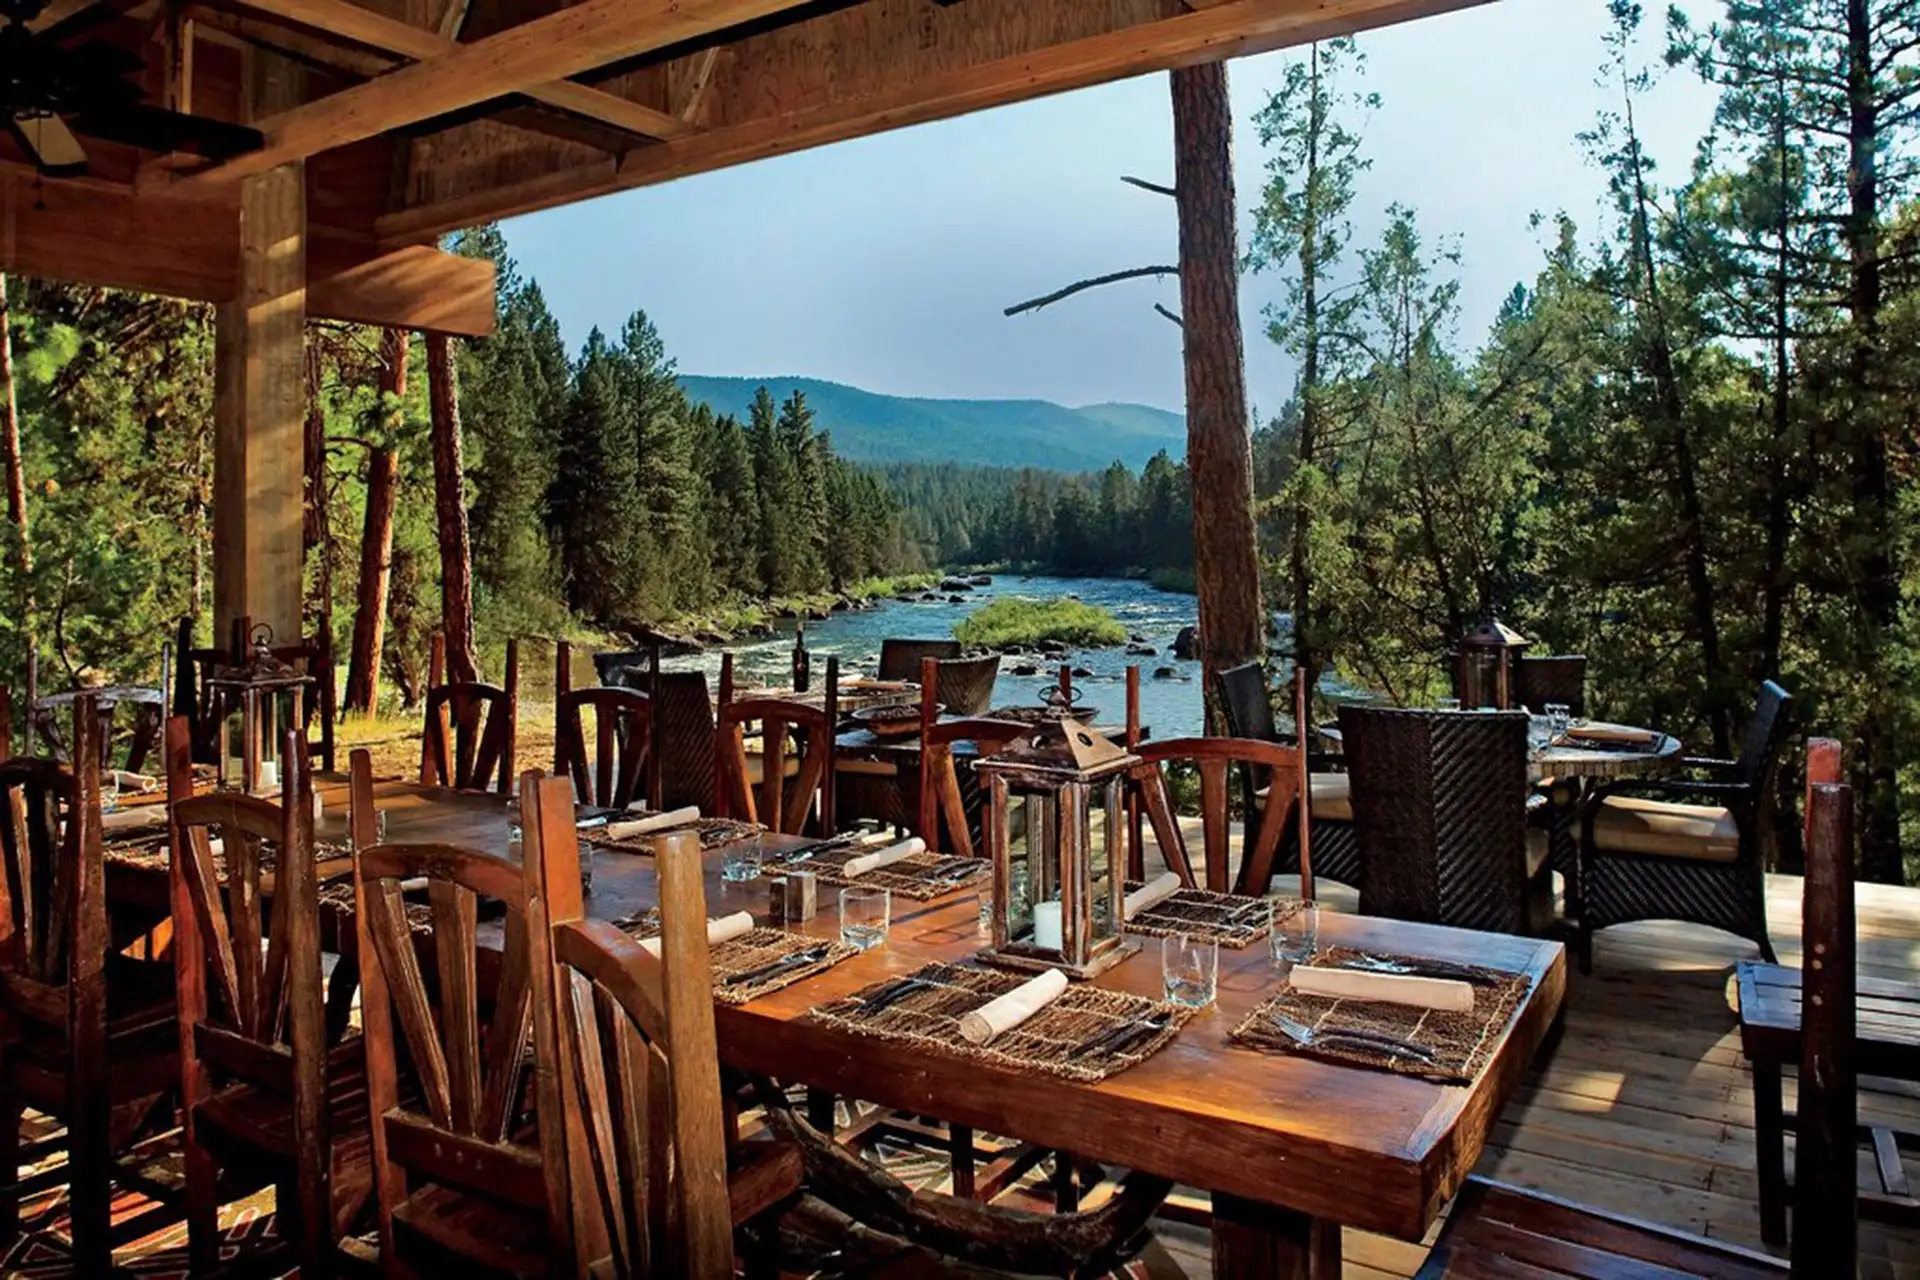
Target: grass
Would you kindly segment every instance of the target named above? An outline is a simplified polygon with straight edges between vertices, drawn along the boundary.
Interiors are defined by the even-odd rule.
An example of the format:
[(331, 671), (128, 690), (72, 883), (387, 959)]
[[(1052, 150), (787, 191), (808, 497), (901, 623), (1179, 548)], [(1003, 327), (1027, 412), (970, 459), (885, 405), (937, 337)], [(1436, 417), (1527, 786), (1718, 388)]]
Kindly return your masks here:
[(993, 648), (1018, 644), (1031, 646), (1050, 641), (1085, 647), (1113, 646), (1127, 642), (1127, 630), (1109, 611), (1072, 599), (1042, 600), (1010, 597), (993, 600), (954, 626), (954, 634), (963, 644)]

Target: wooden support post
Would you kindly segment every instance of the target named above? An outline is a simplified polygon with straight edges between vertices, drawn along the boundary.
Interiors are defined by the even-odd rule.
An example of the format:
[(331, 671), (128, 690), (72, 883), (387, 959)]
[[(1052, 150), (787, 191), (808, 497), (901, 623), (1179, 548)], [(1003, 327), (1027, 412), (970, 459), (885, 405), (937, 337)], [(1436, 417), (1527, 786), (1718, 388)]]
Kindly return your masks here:
[(1213, 1275), (1222, 1280), (1335, 1280), (1342, 1272), (1340, 1225), (1291, 1211), (1219, 1193), (1212, 1194)]
[(426, 338), (437, 527), (442, 574), (442, 630), (446, 637), (449, 671), (454, 681), (477, 680), (477, 661), (473, 633), (472, 567), (468, 517), (464, 502), (464, 473), (462, 435), (459, 417), (457, 372), (451, 340), (446, 334), (429, 333)]
[[(290, 644), (301, 635), (303, 549), (306, 244), (305, 165), (295, 162), (250, 176), (240, 184), (238, 238), (240, 243), (238, 288), (235, 298), (218, 306), (216, 328), (214, 564), (216, 635), (234, 618), (245, 615), (271, 626), (277, 639)], [(299, 68), (282, 59), (261, 52), (247, 56), (242, 75), (247, 118), (260, 119), (295, 106), (303, 95)]]

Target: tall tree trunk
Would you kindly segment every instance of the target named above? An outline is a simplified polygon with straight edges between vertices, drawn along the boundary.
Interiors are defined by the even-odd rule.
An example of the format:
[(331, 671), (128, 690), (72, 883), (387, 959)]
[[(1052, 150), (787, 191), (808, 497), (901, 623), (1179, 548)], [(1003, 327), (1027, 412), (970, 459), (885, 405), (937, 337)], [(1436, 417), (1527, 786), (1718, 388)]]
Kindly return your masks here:
[[(1892, 490), (1887, 443), (1888, 422), (1872, 385), (1874, 359), (1879, 349), (1882, 288), (1879, 234), (1877, 151), (1881, 103), (1876, 93), (1872, 25), (1875, 15), (1868, 0), (1847, 0), (1849, 141), (1847, 237), (1850, 261), (1848, 298), (1852, 327), (1848, 367), (1849, 403), (1844, 438), (1850, 438), (1849, 466), (1854, 507), (1854, 535), (1849, 541), (1860, 549), (1856, 635), (1865, 647), (1861, 671), (1870, 689), (1892, 692), (1896, 682), (1887, 642), (1900, 618), (1900, 581), (1892, 553)], [(1901, 749), (1894, 717), (1869, 711), (1862, 725), (1861, 770), (1863, 777), (1862, 875), (1877, 882), (1902, 883), (1905, 873), (1900, 839), (1898, 773)]]
[(15, 544), (12, 557), (21, 576), (24, 599), (22, 634), (26, 651), (32, 652), (34, 644), (31, 582), (33, 563), (26, 499), (10, 332), (11, 326), (4, 275), (0, 273), (0, 383), (4, 383), (4, 418), (0, 422), (0, 462), (4, 464), (7, 512)]
[(318, 345), (309, 340), (307, 353), (308, 365), (307, 409), (303, 436), (304, 482), (303, 562), (312, 564), (316, 548), (320, 551), (314, 590), (319, 606), (311, 611), (320, 616), (330, 614), (332, 606), (332, 555), (325, 468), (326, 424), (321, 392), (321, 357)]
[(464, 502), (464, 474), (462, 432), (459, 417), (457, 373), (451, 339), (438, 333), (426, 337), (437, 526), (442, 578), (442, 631), (446, 638), (449, 679), (468, 682), (478, 678), (474, 639), (471, 553), (468, 517)]
[[(1291, 621), (1295, 665), (1306, 674), (1308, 690), (1315, 687), (1325, 658), (1317, 650), (1319, 638), (1312, 614), (1310, 547), (1313, 513), (1308, 487), (1298, 478), (1316, 464), (1322, 410), (1319, 255), (1320, 229), (1317, 203), (1311, 198), (1304, 203), (1305, 215), (1300, 237), (1302, 364), (1300, 376), (1300, 422), (1297, 440), (1295, 497), (1289, 563), (1292, 590)], [(1316, 40), (1309, 48), (1311, 122), (1309, 126), (1307, 164), (1301, 179), (1310, 195), (1319, 186), (1320, 144), (1326, 113), (1321, 86), (1320, 45)]]
[[(370, 450), (356, 613), (342, 710), (369, 714), (375, 708), (392, 568), (392, 536), (398, 477), (398, 457), (393, 447), (378, 443)], [(382, 349), (383, 363), (380, 388), (383, 405), (405, 396), (410, 335), (400, 330), (387, 330)]]
[(1786, 136), (1787, 104), (1784, 79), (1776, 82), (1776, 120), (1774, 140), (1779, 214), (1772, 295), (1773, 359), (1766, 537), (1762, 584), (1762, 620), (1760, 678), (1773, 679), (1779, 675), (1784, 631), (1784, 607), (1787, 590), (1785, 563), (1791, 528), (1789, 465), (1792, 450), (1791, 349), (1789, 284), (1791, 267), (1791, 168)]
[[(1239, 272), (1232, 165), (1232, 121), (1224, 62), (1171, 71), (1187, 407), (1188, 453), (1201, 656), (1210, 696), (1215, 671), (1259, 657), (1265, 641), (1253, 505), (1251, 435), (1245, 390), (1243, 344), (1238, 303)], [(1219, 724), (1217, 699), (1207, 696), (1210, 723)]]

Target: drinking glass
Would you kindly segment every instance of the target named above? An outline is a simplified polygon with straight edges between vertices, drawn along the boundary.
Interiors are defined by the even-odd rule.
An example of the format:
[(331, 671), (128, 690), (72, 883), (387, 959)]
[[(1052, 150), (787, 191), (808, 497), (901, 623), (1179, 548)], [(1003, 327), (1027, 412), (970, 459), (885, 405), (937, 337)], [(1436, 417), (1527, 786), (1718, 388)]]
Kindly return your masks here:
[(1216, 996), (1219, 946), (1216, 939), (1171, 934), (1162, 939), (1162, 970), (1165, 998), (1172, 1002), (1197, 1008), (1212, 1004)]
[(862, 951), (869, 950), (884, 941), (888, 933), (890, 918), (890, 891), (884, 887), (854, 886), (840, 890), (841, 941)]
[(517, 855), (523, 843), (524, 835), (520, 803), (517, 797), (508, 799), (506, 808), (507, 836), (510, 854)]
[(1435, 705), (1437, 710), (1455, 712), (1461, 710), (1461, 700), (1455, 697), (1445, 697), (1437, 700)]
[(1566, 736), (1571, 726), (1571, 711), (1568, 704), (1551, 702), (1544, 705), (1544, 712), (1549, 726), (1550, 742), (1558, 742)]
[(761, 873), (765, 858), (765, 851), (759, 839), (746, 839), (731, 842), (723, 847), (721, 873), (722, 881), (740, 883), (755, 880)]
[(112, 769), (103, 769), (99, 776), (99, 789), (102, 813), (110, 813), (116, 811), (119, 804), (120, 785), (118, 775)]
[(1273, 921), (1269, 937), (1271, 959), (1277, 964), (1289, 966), (1310, 961), (1317, 952), (1319, 913), (1318, 903), (1306, 902), (1290, 916), (1285, 915), (1287, 904), (1277, 901), (1273, 905)]

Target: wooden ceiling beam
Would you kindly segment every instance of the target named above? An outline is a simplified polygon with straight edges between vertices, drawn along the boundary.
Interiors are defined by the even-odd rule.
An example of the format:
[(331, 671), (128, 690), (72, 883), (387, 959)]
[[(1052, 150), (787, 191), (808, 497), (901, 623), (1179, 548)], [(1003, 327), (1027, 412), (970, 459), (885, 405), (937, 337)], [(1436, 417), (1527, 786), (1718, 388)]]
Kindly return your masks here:
[(595, 164), (393, 212), (376, 220), (375, 233), (384, 244), (417, 243), (455, 229), (904, 126), (927, 122), (1140, 74), (1271, 50), (1472, 6), (1487, 0), (1223, 0), (1211, 7), (1133, 25), (1064, 44), (939, 73), (903, 76), (884, 90), (708, 130), (682, 140), (630, 152), (615, 165)]
[[(387, 53), (420, 62), (432, 60), (462, 47), (451, 35), (429, 30), (381, 14), (345, 0), (242, 0), (246, 7)], [(691, 133), (690, 127), (677, 116), (645, 106), (615, 94), (563, 79), (520, 90), (537, 101), (651, 139), (671, 139)], [(449, 15), (464, 14), (464, 6), (449, 7)]]
[(584, 0), (547, 16), (472, 43), (460, 44), (441, 54), (261, 122), (266, 146), (189, 176), (186, 182), (223, 183), (515, 92), (523, 92), (638, 53), (702, 36), (793, 6), (798, 0)]

